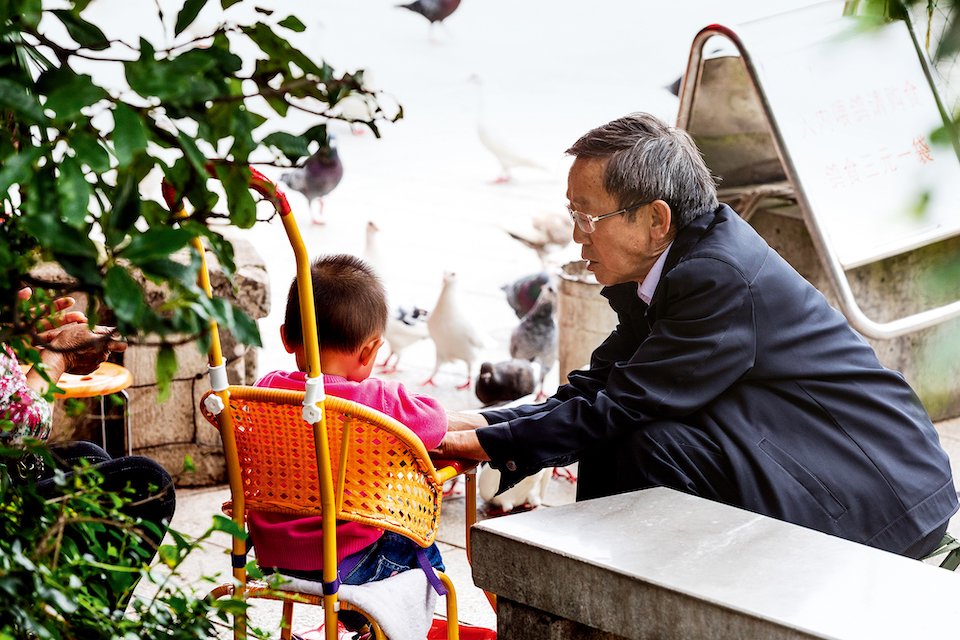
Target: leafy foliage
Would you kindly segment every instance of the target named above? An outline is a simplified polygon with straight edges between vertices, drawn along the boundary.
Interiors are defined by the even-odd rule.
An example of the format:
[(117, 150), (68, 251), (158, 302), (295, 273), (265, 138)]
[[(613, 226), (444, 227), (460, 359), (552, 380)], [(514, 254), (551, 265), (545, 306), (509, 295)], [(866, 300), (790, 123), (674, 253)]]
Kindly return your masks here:
[[(203, 536), (193, 540), (171, 531), (171, 543), (160, 546), (157, 556), (161, 561), (148, 568), (154, 550), (143, 534), (144, 523), (127, 518), (119, 509), (130, 497), (103, 490), (99, 474), (92, 467), (81, 468), (71, 476), (57, 475), (62, 498), (52, 499), (39, 495), (29, 483), (13, 483), (7, 467), (17, 464), (9, 456), (0, 463), (0, 594), (5, 604), (0, 609), (0, 640), (31, 638), (58, 640), (98, 638), (108, 639), (147, 638), (182, 640), (215, 637), (228, 628), (229, 615), (248, 606), (244, 602), (230, 597), (214, 601), (195, 597), (194, 590), (204, 585), (185, 585), (180, 571), (188, 555), (218, 530), (234, 534), (235, 525), (228, 519), (219, 516)], [(133, 599), (126, 614), (104, 606), (111, 601), (111, 590), (120, 592), (132, 573), (151, 583), (151, 597)], [(264, 632), (251, 628), (251, 638), (270, 637)], [(31, 447), (34, 454), (43, 455), (42, 444)], [(6, 450), (1, 454), (17, 456), (20, 452)]]
[[(337, 103), (349, 95), (365, 100), (373, 117), (365, 123), (378, 135), (378, 123), (397, 119), (402, 113), (386, 114), (380, 106), (380, 95), (363, 87), (363, 72), (339, 73), (322, 61), (314, 61), (287, 39), (306, 28), (296, 16), (278, 17), (271, 10), (255, 8), (247, 25), (224, 21), (209, 32), (186, 37), (204, 8), (233, 15), (249, 4), (235, 0), (186, 0), (173, 16), (162, 11), (170, 3), (136, 0), (146, 21), (152, 19), (163, 45), (141, 37), (137, 43), (110, 39), (100, 27), (83, 17), (90, 0), (74, 0), (47, 10), (39, 0), (2, 0), (0, 8), (0, 192), (2, 199), (0, 249), (0, 342), (30, 335), (34, 325), (17, 310), (16, 291), (25, 284), (50, 290), (64, 287), (29, 275), (38, 261), (58, 262), (77, 283), (70, 288), (89, 294), (88, 316), (95, 322), (106, 317), (129, 339), (170, 344), (199, 337), (213, 318), (245, 344), (260, 344), (256, 325), (237, 308), (206, 302), (196, 284), (198, 264), (185, 249), (192, 238), (202, 236), (229, 275), (234, 266), (230, 244), (210, 228), (213, 221), (248, 228), (256, 222), (256, 201), (247, 186), (251, 160), (285, 166), (295, 164), (327, 141), (326, 126)], [(161, 203), (141, 196), (141, 186), (152, 181), (155, 192), (162, 175), (194, 208), (176, 229), (170, 212)], [(160, 284), (168, 290), (159, 308), (149, 305), (143, 289), (147, 280)], [(210, 167), (222, 183), (227, 214), (213, 213), (219, 198), (207, 182)], [(125, 86), (107, 86), (97, 81), (97, 70), (122, 69)], [(292, 113), (312, 121), (302, 131), (275, 130)], [(170, 357), (163, 357), (158, 375), (169, 379)]]
[[(246, 344), (260, 344), (256, 324), (233, 304), (208, 300), (196, 284), (200, 261), (185, 249), (194, 238), (202, 237), (229, 276), (234, 267), (231, 245), (215, 230), (217, 225), (253, 226), (257, 218), (257, 203), (248, 187), (250, 162), (291, 167), (328, 142), (326, 127), (338, 102), (349, 96), (363, 100), (371, 117), (363, 122), (378, 136), (378, 125), (402, 117), (401, 109), (388, 115), (381, 106), (381, 95), (365, 87), (363, 72), (342, 73), (306, 55), (287, 39), (306, 28), (296, 16), (282, 17), (243, 0), (131, 0), (162, 37), (129, 42), (113, 39), (85, 15), (91, 0), (67, 0), (54, 4), (33, 0), (0, 0), (0, 343), (13, 345), (23, 363), (40, 361), (34, 343), (45, 305), (66, 291), (86, 293), (91, 322), (110, 320), (129, 341), (159, 343), (158, 379), (162, 389), (176, 371), (173, 344), (201, 338), (212, 319)], [(204, 585), (179, 586), (178, 572), (190, 552), (216, 530), (236, 535), (232, 521), (220, 517), (199, 541), (170, 532), (173, 543), (158, 549), (159, 564), (146, 566), (154, 551), (140, 535), (144, 524), (124, 518), (120, 508), (131, 498), (105, 491), (92, 469), (62, 478), (63, 499), (46, 500), (25, 483), (12, 483), (8, 468), (19, 451), (0, 452), (0, 640), (27, 638), (208, 638), (246, 604), (229, 598), (214, 602), (194, 596)], [(112, 580), (135, 571), (154, 584), (154, 597), (132, 601), (126, 615), (106, 605)], [(193, 209), (185, 218), (142, 194), (143, 186), (162, 177)], [(225, 20), (207, 32), (188, 35), (205, 9), (231, 15), (252, 7), (247, 22)], [(75, 282), (67, 285), (39, 280), (35, 268), (41, 262), (57, 262)], [(149, 281), (165, 288), (162, 304), (151, 307), (144, 290)], [(213, 210), (222, 197), (207, 184), (211, 171), (221, 181), (226, 214)], [(123, 83), (114, 87), (99, 80), (109, 70), (122, 70)], [(25, 284), (35, 289), (29, 304), (16, 296)], [(310, 121), (293, 131), (292, 114)], [(180, 7), (171, 15), (163, 12), (173, 1)], [(253, 637), (268, 636), (250, 628)]]

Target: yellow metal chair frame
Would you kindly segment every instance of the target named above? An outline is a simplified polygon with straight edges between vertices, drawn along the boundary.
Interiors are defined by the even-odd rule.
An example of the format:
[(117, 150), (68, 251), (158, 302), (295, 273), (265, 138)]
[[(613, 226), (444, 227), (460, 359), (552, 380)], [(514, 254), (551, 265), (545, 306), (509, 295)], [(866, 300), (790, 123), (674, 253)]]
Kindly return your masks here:
[[(227, 511), (243, 532), (247, 509), (323, 517), (323, 595), (300, 593), (246, 578), (247, 540), (234, 536), (232, 550), (234, 583), (219, 586), (210, 593), (212, 597), (264, 598), (283, 601), (282, 639), (290, 639), (294, 603), (323, 605), (326, 640), (336, 640), (338, 615), (336, 529), (337, 520), (349, 520), (399, 533), (425, 548), (434, 542), (439, 525), (443, 483), (462, 472), (456, 463), (436, 468), (419, 437), (398, 421), (368, 407), (324, 394), (309, 258), (285, 195), (263, 175), (251, 168), (251, 188), (272, 202), (279, 213), (294, 252), (307, 366), (307, 380), (305, 392), (228, 385), (216, 322), (211, 322), (209, 360), (211, 388), (202, 401), (203, 414), (220, 430), (231, 494)], [(437, 572), (446, 589), (447, 640), (458, 640), (456, 592), (448, 576)], [(193, 246), (201, 258), (200, 284), (208, 296), (213, 296), (202, 245), (197, 238)], [(475, 487), (472, 474), (467, 475), (468, 527), (475, 519)], [(165, 182), (164, 198), (178, 217), (186, 216), (182, 202)], [(246, 618), (240, 613), (234, 619), (234, 638), (246, 638)], [(377, 639), (385, 636), (372, 620)]]

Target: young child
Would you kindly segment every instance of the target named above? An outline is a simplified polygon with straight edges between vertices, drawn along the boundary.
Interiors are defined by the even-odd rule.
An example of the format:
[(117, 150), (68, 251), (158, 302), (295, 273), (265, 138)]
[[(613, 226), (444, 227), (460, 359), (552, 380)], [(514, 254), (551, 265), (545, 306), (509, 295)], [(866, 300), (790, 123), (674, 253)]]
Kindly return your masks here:
[[(382, 284), (368, 265), (352, 255), (332, 255), (317, 259), (311, 267), (317, 326), (321, 345), (320, 357), (326, 394), (354, 401), (373, 408), (398, 420), (422, 439), (427, 449), (436, 448), (448, 427), (445, 411), (435, 399), (408, 393), (400, 383), (370, 378), (388, 318), (386, 298)], [(322, 581), (322, 528), (321, 516), (297, 518), (284, 514), (251, 511), (247, 519), (259, 567), (295, 577)], [(341, 522), (337, 527), (338, 558), (342, 584), (359, 584), (380, 580), (396, 573), (418, 567), (416, 544), (400, 535), (352, 522)], [(299, 390), (305, 387), (306, 367), (297, 285), (295, 279), (289, 290), (284, 322), (280, 329), (282, 341), (287, 351), (295, 355), (298, 371), (274, 371), (258, 381), (257, 386)], [(425, 550), (429, 564), (440, 570), (445, 569), (435, 543)], [(349, 627), (356, 628), (364, 622), (361, 617), (349, 616), (355, 612), (343, 611), (340, 619)]]

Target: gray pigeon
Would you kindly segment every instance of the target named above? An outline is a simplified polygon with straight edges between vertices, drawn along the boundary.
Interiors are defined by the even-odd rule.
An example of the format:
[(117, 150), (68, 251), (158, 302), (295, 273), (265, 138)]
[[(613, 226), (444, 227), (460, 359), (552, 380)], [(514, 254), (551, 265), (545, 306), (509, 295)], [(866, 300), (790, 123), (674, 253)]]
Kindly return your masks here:
[(421, 15), (428, 20), (432, 24), (436, 22), (441, 22), (448, 17), (459, 7), (461, 0), (417, 0), (406, 4), (395, 5), (399, 8), (405, 8)]
[(311, 209), (311, 221), (316, 224), (322, 224), (323, 202), (322, 198), (330, 193), (340, 182), (343, 176), (344, 169), (336, 147), (335, 137), (328, 133), (327, 144), (322, 146), (306, 160), (302, 166), (281, 175), (280, 181), (289, 187), (301, 193), (307, 200)]
[(511, 358), (538, 362), (541, 368), (537, 398), (537, 402), (547, 397), (543, 390), (543, 380), (557, 359), (558, 351), (558, 334), (555, 313), (558, 293), (553, 285), (546, 285), (542, 289), (535, 305), (523, 318), (511, 335), (509, 351)]
[(551, 277), (549, 273), (544, 271), (522, 277), (510, 283), (500, 286), (501, 290), (505, 293), (508, 303), (518, 317), (522, 319), (534, 306), (543, 286), (551, 282)]
[(486, 406), (496, 405), (512, 401), (533, 393), (536, 389), (540, 376), (540, 365), (536, 362), (515, 359), (496, 363), (482, 362), (475, 387), (475, 392), (478, 399)]

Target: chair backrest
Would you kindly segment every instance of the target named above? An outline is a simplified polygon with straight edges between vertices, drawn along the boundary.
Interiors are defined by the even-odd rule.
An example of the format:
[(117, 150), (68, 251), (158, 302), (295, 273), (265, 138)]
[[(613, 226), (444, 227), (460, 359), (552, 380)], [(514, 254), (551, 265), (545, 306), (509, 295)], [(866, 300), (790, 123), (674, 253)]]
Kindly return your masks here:
[[(348, 520), (396, 532), (426, 547), (434, 541), (439, 524), (442, 484), (422, 442), (412, 431), (394, 419), (368, 407), (328, 395), (323, 402), (329, 446), (329, 458), (320, 462), (329, 466), (334, 485), (337, 520)], [(231, 424), (236, 446), (236, 460), (227, 460), (233, 503), (243, 505), (243, 509), (315, 516), (323, 514), (313, 427), (302, 418), (304, 392), (231, 385), (227, 409), (233, 420), (222, 420), (204, 410), (205, 418), (219, 428)], [(242, 492), (243, 501), (238, 501), (238, 492)]]

